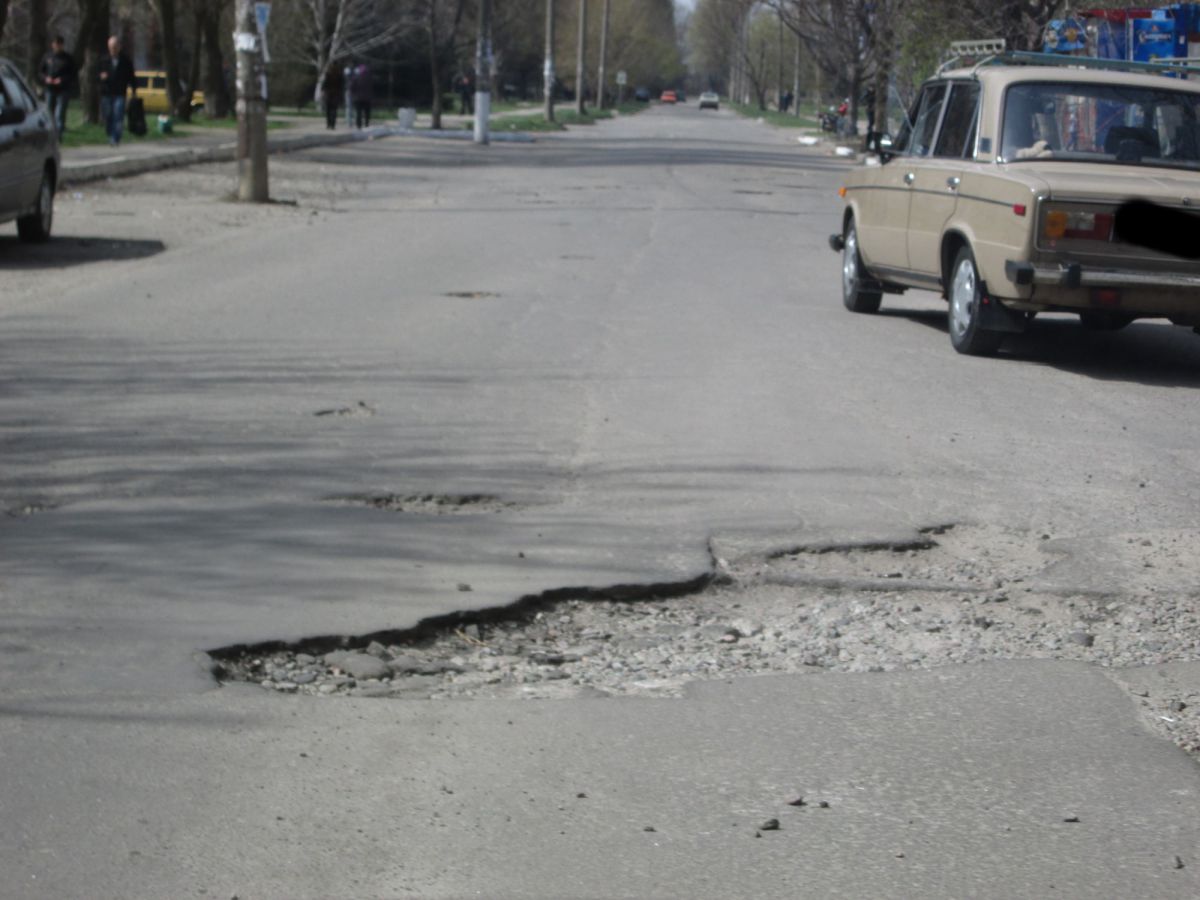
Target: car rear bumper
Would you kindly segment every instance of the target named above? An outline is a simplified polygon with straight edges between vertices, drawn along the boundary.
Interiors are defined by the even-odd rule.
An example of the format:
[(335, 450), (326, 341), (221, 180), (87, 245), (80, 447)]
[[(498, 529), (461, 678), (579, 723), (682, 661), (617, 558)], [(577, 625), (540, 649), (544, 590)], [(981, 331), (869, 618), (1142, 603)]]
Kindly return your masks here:
[(1086, 268), (1078, 264), (1068, 264), (1053, 266), (1038, 266), (1032, 263), (1008, 260), (1004, 263), (1007, 280), (1019, 286), (1036, 285), (1048, 285), (1069, 288), (1093, 287), (1142, 289), (1146, 288), (1183, 289), (1200, 289), (1200, 274), (1131, 271), (1127, 270)]

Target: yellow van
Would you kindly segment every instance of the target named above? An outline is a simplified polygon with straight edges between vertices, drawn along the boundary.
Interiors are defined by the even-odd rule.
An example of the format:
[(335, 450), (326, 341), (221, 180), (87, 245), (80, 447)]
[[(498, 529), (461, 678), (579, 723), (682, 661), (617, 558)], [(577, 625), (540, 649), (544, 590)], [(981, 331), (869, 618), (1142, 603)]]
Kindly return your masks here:
[[(143, 100), (145, 112), (149, 114), (171, 114), (166, 87), (167, 86), (166, 73), (162, 71), (145, 70), (135, 72), (135, 80), (137, 87), (137, 95)], [(193, 111), (202, 109), (205, 102), (203, 92), (198, 90), (192, 93), (191, 103)]]

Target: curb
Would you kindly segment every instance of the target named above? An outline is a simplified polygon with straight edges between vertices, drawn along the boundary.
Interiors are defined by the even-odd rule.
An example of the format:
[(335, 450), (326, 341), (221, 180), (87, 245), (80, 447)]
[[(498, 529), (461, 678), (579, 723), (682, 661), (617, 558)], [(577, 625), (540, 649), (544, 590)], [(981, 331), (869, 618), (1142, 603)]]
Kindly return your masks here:
[[(169, 149), (146, 156), (119, 156), (91, 162), (62, 162), (60, 187), (71, 186), (104, 179), (122, 177), (202, 163), (234, 161), (237, 157), (237, 140), (208, 146)], [(268, 153), (273, 154), (287, 153), (320, 146), (331, 146), (396, 136), (472, 140), (472, 131), (425, 131), (400, 128), (396, 126), (378, 126), (373, 128), (356, 131), (327, 134), (318, 132), (299, 135), (268, 137)], [(526, 133), (492, 133), (491, 141), (504, 142), (532, 143), (534, 139)]]

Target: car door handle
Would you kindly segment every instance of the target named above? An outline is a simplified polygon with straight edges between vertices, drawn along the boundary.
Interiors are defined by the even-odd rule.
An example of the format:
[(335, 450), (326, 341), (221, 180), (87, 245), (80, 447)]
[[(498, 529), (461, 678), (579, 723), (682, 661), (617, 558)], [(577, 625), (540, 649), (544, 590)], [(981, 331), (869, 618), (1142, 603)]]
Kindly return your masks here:
[(953, 176), (948, 178), (946, 183), (950, 191), (955, 191), (958, 187), (961, 181), (960, 177)]
[(907, 185), (912, 185), (915, 180), (915, 173), (909, 172), (904, 175), (904, 183)]

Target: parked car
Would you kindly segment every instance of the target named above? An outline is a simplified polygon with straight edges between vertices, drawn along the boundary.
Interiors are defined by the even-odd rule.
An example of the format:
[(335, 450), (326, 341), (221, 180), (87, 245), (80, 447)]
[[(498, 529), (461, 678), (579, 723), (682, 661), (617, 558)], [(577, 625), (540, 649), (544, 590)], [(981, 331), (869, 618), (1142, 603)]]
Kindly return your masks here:
[(642, 87), (637, 87), (634, 93), (635, 100), (638, 102), (648, 103), (651, 99), (651, 94), (648, 88)]
[(699, 108), (702, 110), (708, 108), (715, 109), (719, 109), (719, 97), (715, 92), (708, 91), (702, 93), (699, 97)]
[(53, 201), (60, 169), (60, 159), (57, 133), (47, 109), (39, 102), (14, 65), (6, 59), (0, 57), (0, 223), (16, 220), (18, 233), (21, 239), (30, 242), (49, 240), (53, 219)]
[(968, 67), (948, 69), (924, 84), (898, 135), (879, 140), (879, 164), (851, 171), (841, 192), (846, 202), (840, 229), (829, 241), (842, 255), (842, 288), (845, 307), (860, 314), (878, 311), (882, 295), (919, 287), (940, 292), (949, 302), (949, 334), (955, 350), (970, 355), (996, 352), (1006, 335), (1021, 332), (1036, 313), (1050, 311), (1077, 313), (1084, 327), (1118, 328), (1139, 317), (1164, 317), (1181, 326), (1200, 327), (1200, 262), (1140, 245), (1114, 229), (1119, 209), (1130, 198), (1152, 201), (1174, 217), (1200, 209), (1200, 81), (1163, 77), (1180, 73), (1180, 66), (1130, 63), (1115, 71), (1110, 61), (1007, 52)]
[[(137, 96), (143, 99), (145, 113), (150, 114), (173, 114), (168, 98), (166, 73), (162, 71), (135, 71), (135, 80), (137, 87)], [(202, 91), (192, 91), (191, 106), (193, 111), (199, 111), (204, 107), (205, 99)]]
[(676, 95), (676, 100), (680, 103), (685, 103), (687, 99), (687, 95), (685, 90), (681, 88), (677, 88), (675, 91)]
[(661, 93), (660, 102), (667, 104), (675, 104), (677, 101), (677, 96), (675, 90), (665, 90)]

